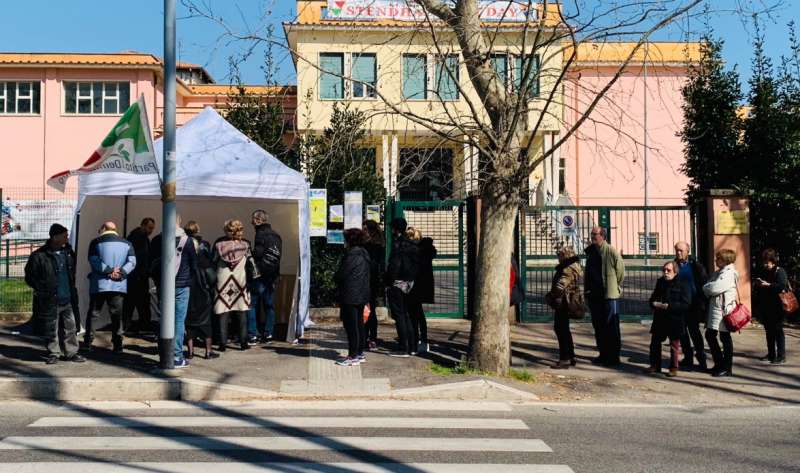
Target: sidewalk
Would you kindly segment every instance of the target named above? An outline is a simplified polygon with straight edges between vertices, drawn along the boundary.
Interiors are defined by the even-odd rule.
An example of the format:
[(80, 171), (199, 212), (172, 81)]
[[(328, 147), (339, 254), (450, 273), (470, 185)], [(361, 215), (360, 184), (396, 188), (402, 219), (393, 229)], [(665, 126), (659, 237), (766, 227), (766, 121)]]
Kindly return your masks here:
[[(788, 364), (775, 367), (756, 360), (765, 352), (763, 329), (754, 327), (734, 336), (734, 377), (718, 379), (703, 373), (683, 372), (675, 379), (639, 374), (647, 361), (649, 341), (648, 327), (637, 324), (623, 324), (623, 365), (615, 370), (590, 365), (594, 342), (590, 324), (572, 324), (579, 364), (574, 369), (559, 371), (548, 369), (557, 352), (555, 337), (549, 324), (516, 325), (512, 329), (513, 367), (531, 372), (536, 381), (526, 383), (507, 378), (487, 378), (477, 375), (439, 375), (430, 370), (431, 363), (452, 367), (464, 356), (470, 328), (468, 320), (430, 320), (431, 352), (411, 359), (390, 358), (384, 351), (392, 348), (395, 332), (392, 324), (381, 324), (380, 337), (385, 340), (379, 352), (367, 354), (368, 362), (357, 367), (338, 367), (332, 361), (345, 350), (344, 333), (340, 326), (327, 324), (313, 327), (299, 346), (281, 342), (254, 347), (244, 352), (230, 349), (218, 359), (206, 360), (196, 356), (188, 369), (179, 371), (180, 380), (153, 373), (157, 363), (156, 344), (141, 339), (127, 338), (123, 355), (113, 355), (108, 332), (100, 332), (96, 343), (101, 347), (87, 355), (89, 362), (81, 364), (63, 362), (46, 366), (42, 360), (43, 349), (37, 338), (16, 333), (13, 325), (0, 325), (0, 399), (15, 397), (1, 391), (15, 384), (18, 397), (79, 396), (83, 393), (97, 399), (191, 398), (196, 399), (302, 397), (306, 398), (371, 397), (458, 398), (525, 400), (537, 399), (556, 402), (715, 405), (742, 403), (800, 403), (800, 367), (797, 347), (800, 331), (787, 328)], [(51, 387), (36, 390), (18, 388), (19, 382), (32, 380)], [(482, 378), (502, 385), (487, 385)], [(204, 351), (196, 348), (197, 356)]]

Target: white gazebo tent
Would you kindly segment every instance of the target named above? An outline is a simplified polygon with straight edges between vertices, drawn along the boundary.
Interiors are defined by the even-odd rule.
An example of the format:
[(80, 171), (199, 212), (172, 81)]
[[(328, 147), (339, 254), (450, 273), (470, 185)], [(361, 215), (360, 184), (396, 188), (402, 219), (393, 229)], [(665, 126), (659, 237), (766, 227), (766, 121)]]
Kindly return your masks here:
[[(246, 239), (253, 240), (253, 230), (249, 220), (255, 209), (266, 209), (272, 226), (283, 238), (281, 277), (275, 293), (277, 316), (288, 323), (288, 340), (300, 337), (308, 321), (310, 262), (308, 183), (302, 174), (291, 169), (245, 136), (209, 106), (177, 131), (177, 207), (184, 223), (192, 219), (200, 225), (202, 237), (211, 242), (223, 234), (223, 222), (229, 219), (240, 219), (246, 226)], [(154, 217), (159, 234), (161, 222), (161, 193), (159, 181), (155, 175), (139, 175), (120, 173), (99, 173), (81, 176), (73, 232), (79, 257), (77, 268), (77, 284), (81, 299), (81, 311), (85, 313), (89, 300), (87, 275), (89, 268), (86, 256), (89, 244), (104, 221), (112, 220), (125, 235), (136, 227), (144, 217)], [(160, 164), (164, 143), (159, 139), (154, 143), (156, 158)]]

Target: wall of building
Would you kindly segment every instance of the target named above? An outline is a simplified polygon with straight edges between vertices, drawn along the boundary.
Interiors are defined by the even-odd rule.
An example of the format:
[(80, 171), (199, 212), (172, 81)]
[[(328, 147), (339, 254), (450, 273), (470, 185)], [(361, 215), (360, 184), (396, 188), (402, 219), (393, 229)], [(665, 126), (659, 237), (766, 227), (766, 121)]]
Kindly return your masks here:
[[(84, 68), (26, 67), (24, 68), (0, 68), (0, 81), (13, 80), (37, 80), (41, 82), (40, 114), (28, 116), (10, 114), (0, 116), (0, 140), (4, 145), (4, 151), (0, 157), (0, 188), (40, 188), (44, 191), (44, 183), (48, 177), (59, 172), (82, 165), (99, 145), (118, 119), (120, 115), (72, 115), (63, 113), (63, 81), (127, 81), (131, 83), (130, 94), (132, 103), (140, 94), (144, 94), (148, 109), (149, 120), (154, 121), (154, 72), (145, 70), (119, 70), (104, 68)], [(78, 180), (74, 179), (69, 182), (68, 188), (75, 188)]]
[[(576, 205), (644, 205), (645, 82), (642, 67), (632, 67), (624, 73), (573, 137), (567, 141), (560, 154), (567, 159), (567, 191)], [(687, 70), (682, 66), (648, 65), (647, 94), (647, 139), (649, 178), (649, 205), (682, 205), (688, 179), (679, 171), (684, 159), (681, 140), (677, 133), (681, 128), (683, 118), (681, 88), (686, 79)], [(578, 121), (596, 95), (597, 91), (608, 83), (618, 69), (612, 67), (583, 67), (575, 70), (565, 86), (565, 115), (567, 128)]]

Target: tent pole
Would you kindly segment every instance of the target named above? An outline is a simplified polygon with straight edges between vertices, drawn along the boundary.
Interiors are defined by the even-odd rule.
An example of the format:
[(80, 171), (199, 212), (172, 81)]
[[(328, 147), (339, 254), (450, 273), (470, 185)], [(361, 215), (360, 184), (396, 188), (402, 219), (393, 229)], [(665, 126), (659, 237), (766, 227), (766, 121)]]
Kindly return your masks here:
[(175, 365), (174, 352), (175, 324), (175, 271), (174, 262), (176, 255), (175, 243), (176, 233), (176, 184), (175, 180), (176, 162), (175, 156), (176, 146), (175, 138), (176, 116), (176, 58), (175, 54), (176, 38), (176, 0), (164, 0), (164, 123), (162, 201), (161, 282), (162, 286), (160, 303), (161, 313), (159, 341), (159, 356), (161, 370), (173, 369)]
[[(126, 195), (124, 198), (124, 208), (123, 227), (123, 231), (122, 236), (124, 237), (128, 235), (128, 213), (129, 197)], [(142, 263), (137, 261), (137, 264)]]

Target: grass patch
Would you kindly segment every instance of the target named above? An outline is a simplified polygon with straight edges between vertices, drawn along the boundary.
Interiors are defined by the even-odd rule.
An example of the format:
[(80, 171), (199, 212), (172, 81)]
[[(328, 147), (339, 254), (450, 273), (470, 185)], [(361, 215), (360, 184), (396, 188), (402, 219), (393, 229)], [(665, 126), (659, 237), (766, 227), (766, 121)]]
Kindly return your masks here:
[[(431, 363), (430, 370), (433, 374), (441, 376), (466, 375), (477, 376), (494, 376), (484, 372), (470, 367), (465, 357), (460, 362), (453, 366), (446, 366), (435, 363)], [(525, 369), (510, 368), (509, 371), (505, 377), (513, 379), (521, 382), (533, 384), (537, 382), (536, 374)]]
[(532, 373), (525, 369), (520, 369), (510, 368), (508, 373), (508, 377), (526, 383), (536, 383), (536, 374)]
[(32, 290), (27, 286), (23, 280), (19, 279), (0, 279), (0, 312), (30, 312), (32, 309)]

